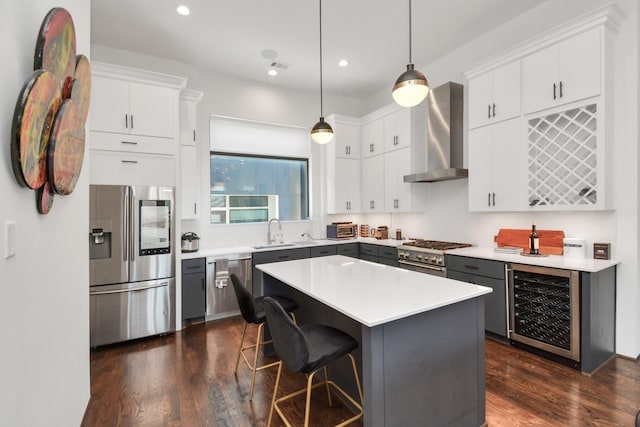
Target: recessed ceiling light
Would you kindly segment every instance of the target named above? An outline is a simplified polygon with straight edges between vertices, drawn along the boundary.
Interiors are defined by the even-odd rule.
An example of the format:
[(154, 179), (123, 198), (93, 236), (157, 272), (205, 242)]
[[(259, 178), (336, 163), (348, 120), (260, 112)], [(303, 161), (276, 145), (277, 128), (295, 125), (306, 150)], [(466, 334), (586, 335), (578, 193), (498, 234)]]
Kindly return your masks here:
[(185, 16), (189, 15), (190, 13), (190, 11), (188, 7), (184, 5), (179, 5), (176, 9), (176, 10), (180, 15)]
[(279, 73), (274, 69), (273, 68), (269, 70), (268, 73), (271, 76), (275, 76)]
[(349, 64), (348, 60), (344, 59), (343, 59), (341, 60), (340, 60), (338, 65), (342, 67), (345, 67), (349, 65)]

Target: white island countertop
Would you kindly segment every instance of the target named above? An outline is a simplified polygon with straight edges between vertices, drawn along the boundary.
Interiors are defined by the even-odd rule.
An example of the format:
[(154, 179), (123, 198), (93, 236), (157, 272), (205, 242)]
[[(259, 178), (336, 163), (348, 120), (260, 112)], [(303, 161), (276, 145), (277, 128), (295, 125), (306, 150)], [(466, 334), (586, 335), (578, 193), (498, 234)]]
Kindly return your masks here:
[(595, 273), (617, 265), (620, 262), (616, 260), (607, 260), (591, 259), (587, 258), (581, 259), (570, 258), (558, 255), (551, 255), (543, 257), (529, 257), (518, 254), (508, 254), (495, 252), (493, 248), (473, 247), (464, 248), (447, 251), (447, 254), (513, 263), (572, 270)]
[(299, 291), (306, 294), (366, 326), (371, 327), (481, 296), (493, 292), (490, 288), (411, 271), (339, 255), (256, 265), (256, 268)]

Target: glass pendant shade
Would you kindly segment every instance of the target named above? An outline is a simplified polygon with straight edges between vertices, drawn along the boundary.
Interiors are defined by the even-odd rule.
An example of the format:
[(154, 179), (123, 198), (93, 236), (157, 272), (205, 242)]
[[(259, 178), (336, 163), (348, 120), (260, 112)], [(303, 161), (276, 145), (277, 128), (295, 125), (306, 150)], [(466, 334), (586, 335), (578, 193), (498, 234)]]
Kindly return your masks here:
[(319, 121), (313, 126), (311, 133), (311, 137), (313, 141), (319, 144), (325, 144), (331, 141), (333, 137), (333, 129), (328, 123), (324, 121), (324, 117), (321, 116)]
[(408, 64), (407, 69), (396, 81), (392, 92), (392, 96), (395, 102), (401, 106), (406, 107), (412, 107), (422, 102), (426, 97), (429, 91), (428, 83), (425, 76), (419, 71), (415, 70), (413, 64)]

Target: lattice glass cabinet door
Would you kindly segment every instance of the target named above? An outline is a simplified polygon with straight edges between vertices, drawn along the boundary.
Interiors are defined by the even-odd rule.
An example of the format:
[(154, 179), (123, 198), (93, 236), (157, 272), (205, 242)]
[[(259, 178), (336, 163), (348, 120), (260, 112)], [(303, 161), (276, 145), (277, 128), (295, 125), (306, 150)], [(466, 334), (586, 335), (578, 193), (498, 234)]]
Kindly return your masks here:
[(596, 103), (528, 120), (528, 202), (530, 207), (544, 206), (557, 207), (567, 206), (582, 207), (597, 206), (598, 199), (597, 142), (597, 110)]

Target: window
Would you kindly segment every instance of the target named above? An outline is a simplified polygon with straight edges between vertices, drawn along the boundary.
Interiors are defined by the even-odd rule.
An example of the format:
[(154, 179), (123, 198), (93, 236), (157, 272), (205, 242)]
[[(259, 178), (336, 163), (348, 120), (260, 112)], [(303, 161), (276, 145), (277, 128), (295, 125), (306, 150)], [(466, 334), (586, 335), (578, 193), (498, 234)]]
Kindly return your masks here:
[(308, 199), (308, 159), (299, 159), (210, 152), (210, 196), (211, 206), (210, 220), (212, 224), (225, 224), (255, 222), (266, 222), (273, 217), (283, 220), (297, 220), (308, 219), (309, 206)]
[(309, 130), (305, 128), (246, 120), (212, 115), (210, 121), (210, 222), (214, 224), (223, 224), (265, 222), (272, 218), (283, 220), (307, 220), (309, 215)]

